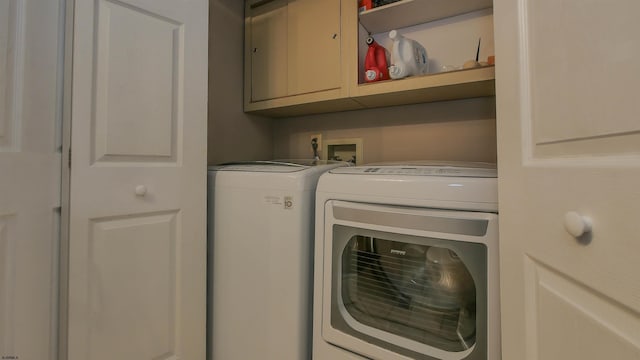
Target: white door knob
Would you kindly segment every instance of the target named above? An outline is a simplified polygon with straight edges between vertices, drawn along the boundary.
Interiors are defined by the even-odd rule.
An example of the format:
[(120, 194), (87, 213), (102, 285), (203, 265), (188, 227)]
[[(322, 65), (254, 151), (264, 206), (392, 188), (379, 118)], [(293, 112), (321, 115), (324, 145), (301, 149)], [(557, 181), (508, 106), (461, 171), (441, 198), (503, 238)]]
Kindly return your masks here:
[(135, 194), (138, 196), (145, 196), (147, 192), (147, 190), (146, 186), (142, 185), (137, 185), (135, 189)]
[(574, 211), (570, 211), (565, 214), (564, 224), (565, 228), (569, 234), (576, 238), (580, 237), (586, 233), (591, 232), (592, 228), (592, 222), (589, 217), (583, 216), (578, 213)]

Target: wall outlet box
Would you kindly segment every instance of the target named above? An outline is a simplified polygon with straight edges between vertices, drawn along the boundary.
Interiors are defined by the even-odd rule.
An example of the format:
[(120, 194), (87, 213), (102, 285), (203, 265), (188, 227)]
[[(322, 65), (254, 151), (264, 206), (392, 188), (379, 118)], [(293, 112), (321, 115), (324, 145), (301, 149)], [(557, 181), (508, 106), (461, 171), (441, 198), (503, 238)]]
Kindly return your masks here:
[(351, 162), (354, 165), (361, 165), (364, 163), (363, 156), (363, 142), (362, 138), (351, 138), (349, 139), (333, 139), (324, 141), (323, 153), (327, 160), (334, 160)]

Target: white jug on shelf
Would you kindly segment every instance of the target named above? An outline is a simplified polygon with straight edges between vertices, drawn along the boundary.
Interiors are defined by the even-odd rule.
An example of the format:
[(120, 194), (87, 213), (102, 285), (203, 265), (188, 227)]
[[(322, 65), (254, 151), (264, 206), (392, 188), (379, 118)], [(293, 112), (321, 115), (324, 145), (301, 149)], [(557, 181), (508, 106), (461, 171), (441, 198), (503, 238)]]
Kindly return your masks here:
[(426, 49), (416, 41), (405, 37), (399, 34), (395, 29), (389, 32), (389, 38), (393, 41), (391, 55), (391, 64), (389, 67), (389, 74), (392, 79), (398, 79), (410, 76), (425, 74), (428, 72), (428, 58)]

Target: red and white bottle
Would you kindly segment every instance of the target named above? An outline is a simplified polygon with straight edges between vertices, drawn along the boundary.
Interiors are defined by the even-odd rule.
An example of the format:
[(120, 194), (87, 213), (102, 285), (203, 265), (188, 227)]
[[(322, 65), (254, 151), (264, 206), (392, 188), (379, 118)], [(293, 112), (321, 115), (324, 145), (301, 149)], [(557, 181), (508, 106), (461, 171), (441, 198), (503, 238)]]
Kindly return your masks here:
[(372, 37), (368, 37), (366, 42), (369, 47), (365, 59), (364, 67), (365, 73), (364, 77), (366, 82), (370, 82), (390, 79), (388, 68), (390, 54), (385, 48), (377, 43)]

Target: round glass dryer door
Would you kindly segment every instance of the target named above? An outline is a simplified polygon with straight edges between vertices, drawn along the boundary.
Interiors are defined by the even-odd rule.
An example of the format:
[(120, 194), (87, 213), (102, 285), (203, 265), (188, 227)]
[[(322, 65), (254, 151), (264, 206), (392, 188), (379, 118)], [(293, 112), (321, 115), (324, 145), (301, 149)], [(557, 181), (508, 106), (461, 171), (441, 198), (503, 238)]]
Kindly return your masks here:
[(476, 287), (469, 270), (455, 251), (442, 247), (399, 242), (387, 239), (354, 235), (348, 242), (342, 254), (342, 304), (351, 317), (360, 323), (392, 333), (396, 335), (447, 351), (456, 352), (467, 350), (475, 345), (477, 304), (476, 299)]
[[(345, 203), (329, 204), (328, 214), (333, 219), (325, 225), (330, 234), (325, 240), (325, 254), (331, 254), (329, 278), (325, 278), (325, 289), (329, 290), (331, 303), (328, 309), (323, 335), (327, 341), (372, 358), (387, 358), (380, 349), (398, 354), (399, 358), (465, 360), (486, 359), (488, 343), (488, 236), (497, 232), (497, 214), (426, 210), (401, 209), (395, 206), (388, 214), (378, 208), (364, 209), (368, 205), (358, 205), (348, 209)], [(376, 225), (367, 225), (368, 218), (375, 219)]]

